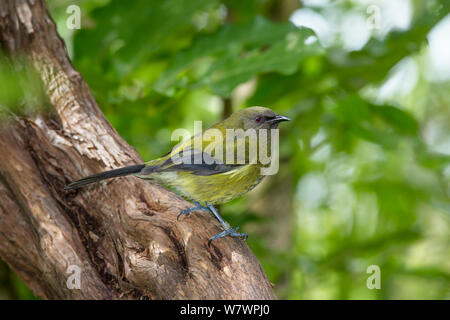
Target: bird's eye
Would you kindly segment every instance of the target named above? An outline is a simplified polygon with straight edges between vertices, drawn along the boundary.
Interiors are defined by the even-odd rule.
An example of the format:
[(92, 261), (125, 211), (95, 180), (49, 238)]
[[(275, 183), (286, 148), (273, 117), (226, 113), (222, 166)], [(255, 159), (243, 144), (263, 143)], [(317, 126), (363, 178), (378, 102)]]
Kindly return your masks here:
[(261, 116), (256, 116), (255, 121), (257, 122), (261, 122), (262, 118)]

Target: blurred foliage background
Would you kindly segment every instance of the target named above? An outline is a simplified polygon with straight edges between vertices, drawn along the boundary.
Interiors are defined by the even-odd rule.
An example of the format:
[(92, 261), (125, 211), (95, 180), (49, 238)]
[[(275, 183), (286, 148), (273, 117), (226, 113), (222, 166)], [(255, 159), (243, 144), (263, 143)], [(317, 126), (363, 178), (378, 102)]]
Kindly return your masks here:
[[(261, 262), (280, 299), (450, 299), (450, 0), (226, 0), (174, 0), (154, 1), (87, 0), (81, 1), (47, 0), (50, 10), (75, 66), (87, 81), (101, 109), (118, 132), (148, 160), (166, 153), (175, 142), (169, 140), (175, 128), (193, 129), (193, 120), (202, 120), (205, 128), (240, 108), (255, 105), (267, 106), (294, 120), (281, 128), (280, 173), (269, 177), (249, 195), (220, 207), (225, 219), (249, 233), (248, 243)], [(0, 298), (32, 298), (31, 294), (3, 262), (0, 266)], [(68, 5), (77, 4), (81, 10), (81, 30), (67, 28)], [(381, 289), (367, 289), (367, 267), (378, 265), (381, 271)]]

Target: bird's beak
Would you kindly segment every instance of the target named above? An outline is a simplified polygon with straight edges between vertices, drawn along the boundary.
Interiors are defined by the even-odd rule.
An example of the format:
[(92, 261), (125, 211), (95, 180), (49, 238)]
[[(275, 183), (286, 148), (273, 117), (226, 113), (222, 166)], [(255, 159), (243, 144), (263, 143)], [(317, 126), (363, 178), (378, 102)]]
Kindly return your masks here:
[(270, 122), (277, 123), (285, 121), (291, 121), (291, 119), (287, 117), (278, 115), (276, 116), (274, 117), (276, 118), (271, 119)]

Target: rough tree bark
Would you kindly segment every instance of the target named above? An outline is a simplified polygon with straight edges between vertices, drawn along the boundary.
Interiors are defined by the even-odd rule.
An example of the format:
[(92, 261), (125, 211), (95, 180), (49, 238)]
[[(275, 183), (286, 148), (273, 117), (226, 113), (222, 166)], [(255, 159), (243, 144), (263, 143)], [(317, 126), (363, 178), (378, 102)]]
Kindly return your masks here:
[[(199, 212), (176, 221), (178, 210), (188, 207), (189, 203), (161, 187), (130, 177), (115, 179), (76, 191), (64, 192), (63, 187), (68, 182), (99, 171), (142, 162), (138, 154), (120, 137), (103, 116), (80, 74), (73, 68), (65, 50), (64, 43), (58, 35), (44, 3), (40, 0), (1, 0), (0, 5), (0, 46), (11, 56), (26, 54), (40, 75), (51, 105), (52, 112), (2, 121), (0, 129), (0, 256), (39, 297), (50, 299), (186, 299), (275, 299), (272, 288), (258, 261), (242, 239), (224, 238), (208, 246), (208, 237), (220, 231), (220, 226), (213, 216)], [(68, 269), (72, 265), (79, 266), (81, 271), (81, 289), (69, 289), (67, 285)]]

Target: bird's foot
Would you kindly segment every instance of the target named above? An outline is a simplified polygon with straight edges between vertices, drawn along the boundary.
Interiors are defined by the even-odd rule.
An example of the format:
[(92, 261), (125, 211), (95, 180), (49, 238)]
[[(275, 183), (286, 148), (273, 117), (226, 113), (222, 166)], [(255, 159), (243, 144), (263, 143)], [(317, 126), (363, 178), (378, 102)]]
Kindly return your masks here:
[(195, 205), (194, 207), (188, 208), (180, 211), (177, 216), (177, 220), (179, 220), (179, 217), (182, 215), (188, 215), (192, 212), (199, 210), (205, 211), (209, 212), (209, 208), (201, 205), (200, 203), (194, 203)]
[(236, 231), (240, 228), (239, 227), (233, 228), (229, 227), (231, 228), (228, 228), (222, 232), (215, 235), (209, 239), (209, 243), (223, 237), (229, 236), (234, 237), (241, 237), (245, 239), (247, 239), (248, 235), (247, 233), (239, 233)]

